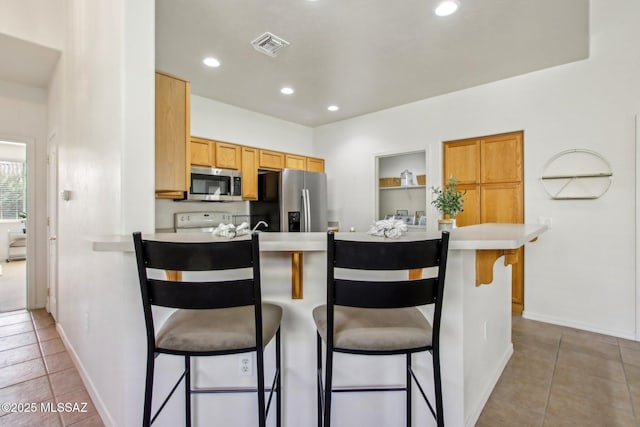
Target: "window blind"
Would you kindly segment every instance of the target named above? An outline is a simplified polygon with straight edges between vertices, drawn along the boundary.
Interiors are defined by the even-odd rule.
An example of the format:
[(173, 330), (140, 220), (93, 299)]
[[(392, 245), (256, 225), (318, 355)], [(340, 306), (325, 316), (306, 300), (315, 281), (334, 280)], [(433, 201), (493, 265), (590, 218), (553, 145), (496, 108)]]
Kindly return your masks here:
[(25, 176), (25, 162), (3, 161), (0, 160), (0, 220), (15, 220), (20, 219), (20, 213), (25, 212), (25, 185), (26, 181)]

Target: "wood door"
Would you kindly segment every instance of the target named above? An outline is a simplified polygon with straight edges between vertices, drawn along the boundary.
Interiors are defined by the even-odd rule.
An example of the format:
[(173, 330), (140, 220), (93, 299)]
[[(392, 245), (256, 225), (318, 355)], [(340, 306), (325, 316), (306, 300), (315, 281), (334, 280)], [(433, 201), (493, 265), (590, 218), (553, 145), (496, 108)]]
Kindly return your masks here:
[(155, 186), (156, 192), (187, 192), (189, 170), (188, 165), (190, 124), (189, 123), (189, 82), (160, 73), (156, 73), (155, 84), (156, 95), (155, 100)]
[(523, 178), (522, 132), (505, 134), (482, 138), (480, 147), (481, 161), (481, 183), (515, 183), (522, 182)]
[[(456, 218), (457, 225), (461, 226), (492, 222), (503, 223), (524, 223), (523, 150), (523, 132), (503, 134), (446, 142), (443, 148), (443, 183), (453, 174), (460, 182), (459, 189), (466, 190), (464, 210)], [(524, 248), (520, 248), (517, 255), (517, 262), (512, 265), (512, 312), (522, 312), (524, 305)]]
[(217, 168), (232, 169), (240, 169), (241, 165), (241, 150), (240, 146), (233, 144), (221, 142), (215, 142), (215, 159), (216, 157), (215, 165)]
[(325, 164), (324, 159), (315, 158), (307, 157), (306, 162), (306, 170), (312, 172), (324, 172), (325, 166)]
[(258, 196), (258, 149), (247, 147), (242, 147), (242, 194), (243, 200), (257, 200)]
[(443, 184), (446, 184), (447, 180), (453, 175), (459, 182), (459, 184), (480, 184), (480, 140), (474, 139), (457, 141), (445, 143), (443, 159), (444, 159), (444, 167)]
[(285, 154), (285, 166), (286, 168), (302, 170), (306, 170), (306, 159), (304, 156), (300, 156), (291, 154)]
[(480, 193), (480, 186), (476, 184), (467, 184), (463, 185), (459, 185), (457, 188), (462, 191), (467, 191), (463, 198), (464, 202), (464, 209), (456, 217), (456, 225), (459, 227), (470, 225), (479, 224), (481, 216)]

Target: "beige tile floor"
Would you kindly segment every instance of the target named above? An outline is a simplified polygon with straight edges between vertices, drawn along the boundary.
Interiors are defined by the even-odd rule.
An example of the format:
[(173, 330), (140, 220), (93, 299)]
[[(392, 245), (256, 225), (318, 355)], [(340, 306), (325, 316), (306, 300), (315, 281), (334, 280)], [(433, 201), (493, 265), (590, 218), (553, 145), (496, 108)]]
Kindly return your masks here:
[(476, 427), (515, 426), (542, 426), (546, 427), (567, 426), (593, 427), (626, 426), (640, 426), (640, 342), (632, 341), (524, 319), (519, 316), (513, 316), (513, 337), (514, 353), (482, 413)]
[[(519, 316), (513, 316), (514, 353), (480, 417), (477, 427), (524, 426), (542, 426), (546, 427), (567, 426), (640, 426), (640, 343), (524, 319)], [(53, 319), (44, 310), (22, 311), (0, 313), (0, 403), (36, 403), (39, 410), (41, 403), (87, 403), (86, 412), (53, 412), (13, 413), (0, 410), (0, 426), (67, 426), (82, 427), (103, 425), (80, 378), (55, 329)]]
[[(49, 427), (70, 426), (79, 427), (104, 426), (55, 328), (53, 319), (45, 310), (19, 311), (0, 313), (0, 426), (42, 426)], [(52, 411), (62, 404), (61, 411)], [(36, 409), (32, 412), (26, 412), (27, 409)], [(10, 405), (7, 412), (6, 404)]]

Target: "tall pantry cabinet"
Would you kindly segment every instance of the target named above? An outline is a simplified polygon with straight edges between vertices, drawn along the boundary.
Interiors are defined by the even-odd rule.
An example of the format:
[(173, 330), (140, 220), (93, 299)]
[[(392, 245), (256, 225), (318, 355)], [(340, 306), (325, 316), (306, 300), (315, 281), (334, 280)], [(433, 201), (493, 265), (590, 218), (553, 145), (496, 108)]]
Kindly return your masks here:
[(183, 198), (190, 184), (190, 167), (190, 146), (189, 142), (190, 134), (190, 85), (188, 81), (156, 71), (155, 78), (155, 182), (156, 198)]
[[(459, 181), (458, 189), (466, 191), (464, 209), (456, 218), (457, 225), (462, 226), (483, 223), (524, 223), (523, 148), (523, 131), (511, 133), (445, 142), (443, 149), (444, 170), (443, 183), (453, 174)], [(516, 256), (517, 261), (512, 266), (512, 311), (522, 313), (524, 305), (524, 247), (521, 247)], [(477, 262), (484, 262), (479, 257)]]

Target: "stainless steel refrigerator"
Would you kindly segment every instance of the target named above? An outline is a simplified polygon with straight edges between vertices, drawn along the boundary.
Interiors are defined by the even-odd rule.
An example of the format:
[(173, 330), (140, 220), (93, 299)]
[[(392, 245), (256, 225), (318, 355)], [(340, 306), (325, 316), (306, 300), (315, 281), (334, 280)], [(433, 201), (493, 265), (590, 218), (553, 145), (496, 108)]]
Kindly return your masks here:
[(270, 224), (267, 231), (300, 232), (327, 232), (327, 202), (326, 175), (322, 173), (312, 172), (290, 169), (284, 169), (279, 172), (263, 173), (259, 174), (259, 182), (258, 201), (250, 202), (250, 212), (253, 223), (263, 219)]

